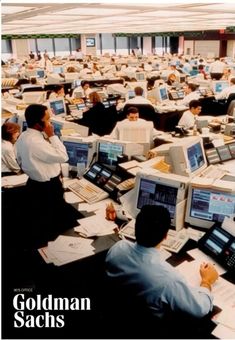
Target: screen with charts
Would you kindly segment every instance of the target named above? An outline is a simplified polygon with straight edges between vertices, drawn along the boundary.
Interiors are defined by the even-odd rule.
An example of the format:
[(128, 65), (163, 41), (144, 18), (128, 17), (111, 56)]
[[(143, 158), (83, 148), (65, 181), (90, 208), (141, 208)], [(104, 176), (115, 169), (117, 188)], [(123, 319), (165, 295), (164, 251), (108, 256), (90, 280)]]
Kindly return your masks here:
[(192, 188), (192, 194), (190, 212), (190, 217), (197, 218), (209, 221), (218, 222), (223, 222), (225, 216), (231, 217), (235, 212), (235, 194), (224, 192), (218, 191), (214, 189), (204, 188)]
[(111, 168), (115, 170), (117, 165), (118, 158), (118, 155), (122, 155), (123, 153), (123, 145), (106, 142), (101, 142), (99, 143), (98, 156), (98, 161), (102, 164)]
[(191, 172), (193, 172), (200, 168), (205, 164), (205, 160), (204, 160), (202, 148), (201, 143), (197, 143), (187, 148), (187, 155)]
[(63, 142), (66, 148), (68, 154), (69, 160), (69, 165), (76, 167), (78, 163), (84, 163), (86, 167), (88, 162), (89, 143), (79, 143), (73, 142), (65, 141)]
[(149, 204), (152, 205), (161, 205), (168, 209), (170, 213), (171, 219), (173, 219), (175, 214), (176, 205), (178, 190), (178, 188), (160, 184), (154, 181), (143, 178), (140, 181), (138, 197), (137, 204), (137, 209), (141, 209), (143, 205)]
[(167, 89), (166, 87), (160, 87), (159, 89), (161, 101), (168, 100), (168, 96)]
[(59, 99), (51, 101), (50, 102), (50, 107), (54, 115), (65, 115), (66, 113), (64, 101), (63, 99)]

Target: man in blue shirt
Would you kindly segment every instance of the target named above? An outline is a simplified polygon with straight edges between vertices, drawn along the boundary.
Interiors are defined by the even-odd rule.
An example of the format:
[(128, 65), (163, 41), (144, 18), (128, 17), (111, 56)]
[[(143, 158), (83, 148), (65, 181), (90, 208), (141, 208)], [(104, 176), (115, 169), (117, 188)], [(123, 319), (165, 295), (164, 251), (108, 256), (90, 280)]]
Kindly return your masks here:
[(169, 310), (185, 313), (196, 318), (200, 318), (208, 314), (212, 309), (213, 305), (211, 291), (211, 287), (218, 277), (218, 274), (212, 264), (201, 264), (200, 269), (201, 281), (199, 287), (190, 287), (180, 273), (168, 263), (163, 260), (160, 255), (160, 246), (162, 241), (166, 238), (170, 225), (170, 215), (167, 209), (161, 206), (155, 206), (147, 205), (142, 207), (141, 212), (137, 215), (135, 227), (136, 243), (133, 243), (126, 240), (122, 240), (116, 243), (109, 251), (106, 258), (106, 271), (109, 279), (119, 287), (124, 289), (138, 300), (150, 311), (151, 315), (163, 318)]

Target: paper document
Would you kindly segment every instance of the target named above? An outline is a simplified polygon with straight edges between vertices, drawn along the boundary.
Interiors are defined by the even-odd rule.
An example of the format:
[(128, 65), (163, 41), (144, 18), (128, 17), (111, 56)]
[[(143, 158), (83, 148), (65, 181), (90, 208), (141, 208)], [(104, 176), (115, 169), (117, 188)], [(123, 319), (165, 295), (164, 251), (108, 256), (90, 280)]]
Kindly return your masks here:
[(226, 271), (226, 269), (225, 269), (217, 263), (216, 263), (214, 259), (207, 255), (197, 248), (195, 248), (188, 251), (187, 252), (188, 254), (196, 260), (201, 263), (204, 262), (209, 262), (214, 264), (216, 269), (220, 275), (224, 274)]
[(114, 229), (118, 227), (117, 226), (113, 221), (109, 221), (105, 218), (104, 214), (99, 214), (97, 215), (85, 218), (79, 220), (80, 226), (75, 227), (74, 230), (78, 232), (83, 236), (85, 237), (100, 236), (106, 235), (114, 233)]

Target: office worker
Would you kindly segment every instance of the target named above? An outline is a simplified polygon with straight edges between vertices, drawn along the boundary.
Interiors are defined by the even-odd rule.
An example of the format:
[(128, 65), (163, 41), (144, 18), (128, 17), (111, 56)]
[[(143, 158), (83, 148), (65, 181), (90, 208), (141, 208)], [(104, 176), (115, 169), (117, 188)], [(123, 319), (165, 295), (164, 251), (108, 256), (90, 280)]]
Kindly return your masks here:
[(198, 87), (199, 86), (193, 83), (188, 83), (185, 87), (185, 97), (181, 100), (178, 102), (182, 105), (189, 106), (190, 101), (194, 100), (198, 100), (200, 96), (200, 94), (196, 91)]
[(25, 116), (28, 127), (20, 136), (16, 143), (17, 159), (22, 169), (29, 177), (26, 186), (26, 205), (27, 209), (26, 224), (27, 233), (26, 234), (29, 239), (29, 244), (35, 246), (40, 246), (44, 244), (49, 240), (57, 236), (63, 230), (76, 225), (77, 213), (71, 206), (66, 203), (63, 196), (64, 192), (60, 176), (61, 170), (61, 163), (67, 162), (68, 158), (65, 146), (55, 134), (53, 126), (50, 122), (50, 115), (46, 106), (37, 104), (32, 104), (27, 107), (25, 111)]
[(90, 85), (88, 81), (82, 81), (81, 84), (81, 86), (76, 87), (73, 92), (72, 97), (73, 98), (75, 97), (75, 93), (78, 92), (80, 92), (83, 99), (84, 98), (89, 99), (89, 94), (93, 92), (92, 91), (90, 87)]
[(138, 86), (134, 88), (135, 96), (134, 98), (129, 99), (124, 103), (127, 104), (145, 104), (152, 105), (151, 101), (147, 99), (144, 96), (143, 98), (144, 90), (142, 87)]
[(185, 111), (180, 119), (178, 123), (179, 126), (182, 126), (186, 128), (187, 129), (193, 128), (197, 115), (199, 115), (201, 111), (201, 105), (200, 101), (196, 100), (192, 100), (189, 104), (189, 110)]
[(170, 312), (182, 312), (194, 317), (201, 318), (208, 314), (212, 309), (213, 305), (211, 292), (213, 283), (217, 280), (218, 274), (213, 265), (209, 263), (201, 265), (199, 270), (201, 279), (197, 287), (190, 287), (182, 275), (173, 267), (161, 258), (160, 251), (161, 242), (166, 238), (171, 222), (169, 211), (163, 206), (144, 205), (137, 216), (135, 224), (135, 228), (136, 244), (126, 240), (118, 241), (109, 251), (106, 257), (106, 272), (110, 282), (133, 298), (149, 311), (151, 315), (163, 318)]
[(214, 96), (218, 100), (222, 99), (226, 99), (228, 98), (230, 94), (234, 94), (235, 92), (235, 77), (230, 79), (230, 86), (226, 88), (224, 88), (221, 92)]
[(110, 135), (110, 137), (116, 139), (120, 139), (120, 132), (123, 128), (124, 127), (128, 127), (133, 128), (138, 126), (140, 128), (145, 126), (147, 121), (148, 124), (148, 125), (152, 123), (152, 135), (153, 139), (163, 132), (161, 132), (155, 129), (152, 122), (139, 118), (139, 111), (137, 107), (132, 106), (127, 109), (126, 119), (123, 120), (118, 122), (117, 123)]
[(225, 67), (226, 69), (226, 64), (218, 57), (216, 57), (214, 62), (211, 63), (209, 67), (209, 72), (212, 80), (220, 80), (223, 75), (224, 71)]
[(54, 85), (54, 87), (51, 91), (49, 95), (49, 99), (48, 97), (49, 100), (53, 100), (59, 97), (64, 97), (65, 95), (64, 89), (63, 85)]
[(1, 172), (2, 176), (14, 175), (19, 174), (21, 170), (19, 165), (16, 159), (15, 149), (14, 146), (20, 134), (20, 127), (18, 124), (11, 122), (6, 122), (2, 125), (1, 130), (2, 145), (1, 148), (2, 153), (1, 156)]

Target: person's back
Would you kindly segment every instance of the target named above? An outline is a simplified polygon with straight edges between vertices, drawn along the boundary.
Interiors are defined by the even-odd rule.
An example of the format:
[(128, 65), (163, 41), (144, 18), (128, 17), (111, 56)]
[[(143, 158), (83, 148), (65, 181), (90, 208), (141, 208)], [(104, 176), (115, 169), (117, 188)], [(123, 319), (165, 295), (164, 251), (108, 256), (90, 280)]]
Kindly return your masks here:
[(106, 272), (111, 284), (113, 283), (128, 292), (150, 310), (151, 314), (161, 318), (165, 316), (169, 310), (173, 312), (180, 312), (188, 314), (194, 317), (200, 318), (208, 314), (213, 307), (211, 293), (210, 295), (211, 286), (218, 277), (217, 273), (212, 264), (202, 264), (200, 267), (201, 282), (199, 287), (189, 287), (183, 276), (170, 265), (161, 258), (160, 249), (161, 243), (166, 236), (171, 224), (169, 211), (162, 206), (155, 206), (147, 205), (142, 207), (136, 219), (135, 228), (136, 244), (124, 240), (117, 242), (109, 251), (106, 258)]

